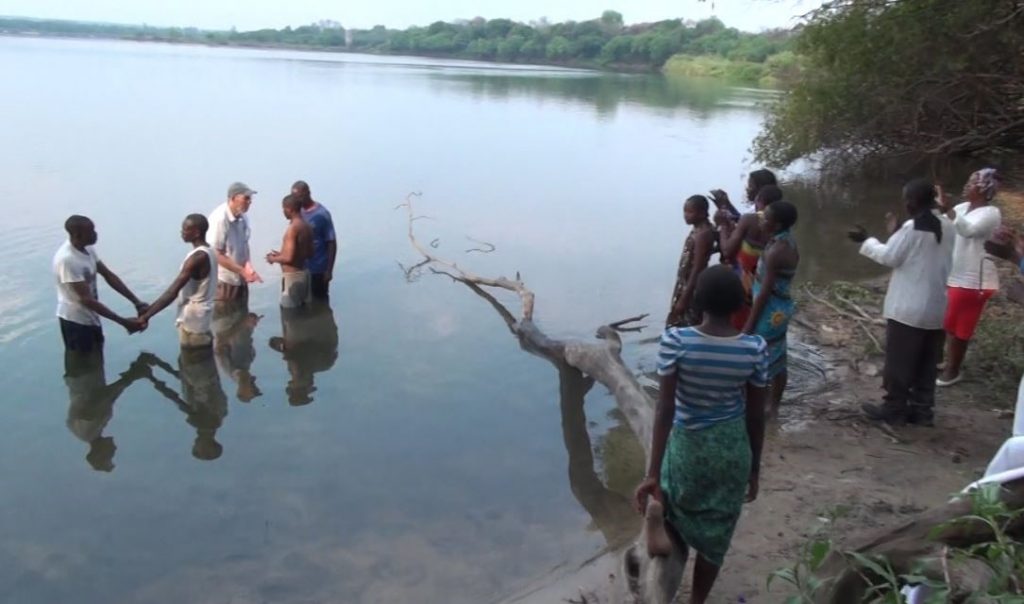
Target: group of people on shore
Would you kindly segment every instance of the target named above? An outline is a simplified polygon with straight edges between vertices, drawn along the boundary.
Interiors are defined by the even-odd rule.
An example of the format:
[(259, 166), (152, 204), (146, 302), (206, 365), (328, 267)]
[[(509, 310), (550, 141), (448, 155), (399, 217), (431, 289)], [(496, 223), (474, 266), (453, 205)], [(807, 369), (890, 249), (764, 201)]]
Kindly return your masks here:
[[(159, 392), (175, 403), (198, 433), (192, 454), (199, 459), (217, 459), (223, 450), (214, 436), (228, 410), (217, 367), (237, 383), (237, 398), (246, 403), (261, 394), (249, 369), (255, 356), (251, 333), (261, 318), (248, 310), (249, 285), (263, 281), (252, 262), (249, 245), (251, 230), (247, 214), (256, 191), (238, 181), (229, 187), (226, 201), (205, 216), (197, 213), (186, 216), (181, 227), (181, 238), (190, 248), (170, 286), (149, 305), (138, 298), (96, 254), (97, 231), (90, 218), (74, 215), (64, 223), (68, 238), (54, 256), (53, 265), (58, 297), (57, 314), (65, 351), (65, 378), (71, 399), (67, 427), (91, 446), (86, 458), (95, 469), (109, 471), (113, 466), (113, 439), (103, 434), (115, 400), (126, 387), (138, 379), (148, 379)], [(282, 335), (270, 339), (270, 347), (283, 356), (291, 376), (285, 390), (291, 406), (312, 402), (312, 374), (337, 357), (337, 329), (329, 304), (329, 291), (338, 250), (331, 212), (312, 198), (308, 184), (298, 180), (282, 202), (282, 213), (288, 222), (280, 250), (272, 250), (264, 257), (269, 264), (280, 264), (282, 273), (280, 296)], [(177, 370), (151, 353), (143, 353), (117, 381), (107, 385), (103, 369), (103, 318), (118, 323), (130, 333), (144, 332), (153, 317), (172, 304), (177, 304), (176, 324), (181, 351)], [(98, 300), (97, 287), (98, 276), (134, 306), (137, 316), (120, 316)], [(162, 369), (182, 383), (180, 394), (153, 376), (152, 369)]]
[[(754, 501), (758, 493), (766, 410), (778, 407), (787, 383), (787, 329), (795, 308), (789, 289), (801, 258), (791, 230), (797, 219), (796, 207), (786, 201), (773, 173), (758, 169), (748, 178), (747, 197), (756, 211), (742, 216), (722, 190), (687, 198), (683, 215), (691, 230), (684, 244), (658, 358), (660, 386), (648, 472), (636, 491), (636, 507), (644, 515), (648, 553), (653, 556), (696, 550), (691, 603), (705, 603), (721, 567), (744, 502)], [(1024, 273), (1024, 239), (1001, 227), (1000, 210), (991, 204), (1000, 183), (996, 170), (987, 167), (972, 174), (963, 190), (963, 200), (956, 204), (928, 179), (915, 179), (904, 186), (900, 210), (887, 214), (887, 240), (883, 243), (858, 225), (847, 236), (860, 245), (860, 254), (893, 270), (883, 308), (887, 326), (883, 404), (862, 404), (863, 412), (872, 420), (934, 426), (935, 387), (950, 387), (962, 380), (964, 355), (987, 302), (999, 287), (995, 256), (1014, 260)], [(711, 257), (718, 253), (720, 264), (710, 267)]]

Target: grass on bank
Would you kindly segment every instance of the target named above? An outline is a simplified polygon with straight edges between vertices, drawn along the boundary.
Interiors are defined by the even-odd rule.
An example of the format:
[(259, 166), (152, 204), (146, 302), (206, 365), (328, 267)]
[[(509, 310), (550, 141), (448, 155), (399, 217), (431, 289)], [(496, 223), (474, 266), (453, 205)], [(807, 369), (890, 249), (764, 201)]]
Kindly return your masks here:
[(755, 84), (766, 87), (781, 87), (797, 78), (800, 72), (800, 57), (791, 51), (785, 51), (769, 56), (763, 63), (732, 59), (711, 55), (694, 55), (676, 54), (669, 59), (662, 70), (668, 76), (702, 77), (717, 78), (740, 83)]

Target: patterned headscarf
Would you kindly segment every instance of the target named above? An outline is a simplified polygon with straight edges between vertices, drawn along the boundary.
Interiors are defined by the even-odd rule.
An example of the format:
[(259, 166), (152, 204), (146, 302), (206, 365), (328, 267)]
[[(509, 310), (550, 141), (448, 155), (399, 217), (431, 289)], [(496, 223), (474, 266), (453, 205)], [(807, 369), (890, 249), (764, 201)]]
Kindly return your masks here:
[(984, 196), (986, 200), (992, 200), (996, 193), (999, 182), (999, 176), (995, 168), (984, 168), (973, 173), (969, 178), (966, 187), (967, 189), (976, 188)]

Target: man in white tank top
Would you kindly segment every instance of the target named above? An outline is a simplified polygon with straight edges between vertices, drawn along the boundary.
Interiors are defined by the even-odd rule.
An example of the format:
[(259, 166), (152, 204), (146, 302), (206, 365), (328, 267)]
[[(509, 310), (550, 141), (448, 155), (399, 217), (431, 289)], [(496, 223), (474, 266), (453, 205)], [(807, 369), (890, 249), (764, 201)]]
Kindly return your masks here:
[(181, 236), (183, 241), (194, 246), (183, 261), (179, 274), (167, 289), (139, 318), (146, 322), (177, 299), (178, 310), (176, 323), (178, 328), (180, 343), (183, 348), (209, 347), (213, 340), (211, 329), (213, 308), (217, 287), (217, 263), (215, 253), (206, 241), (208, 222), (202, 214), (189, 214), (182, 223)]

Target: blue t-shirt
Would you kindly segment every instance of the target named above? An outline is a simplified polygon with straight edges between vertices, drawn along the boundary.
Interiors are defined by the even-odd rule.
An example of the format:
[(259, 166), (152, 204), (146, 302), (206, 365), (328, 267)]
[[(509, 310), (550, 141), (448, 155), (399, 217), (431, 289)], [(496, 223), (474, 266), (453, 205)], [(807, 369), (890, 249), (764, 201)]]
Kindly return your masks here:
[(745, 387), (748, 383), (757, 387), (766, 387), (768, 360), (765, 341), (760, 336), (743, 334), (732, 337), (709, 336), (692, 327), (670, 327), (664, 331), (659, 349), (658, 374), (664, 376), (677, 372), (678, 380), (675, 396), (676, 405), (674, 425), (691, 430), (700, 430), (718, 423), (742, 417), (745, 412)]
[(329, 267), (328, 242), (335, 241), (336, 237), (332, 218), (330, 212), (322, 205), (318, 203), (310, 210), (302, 209), (302, 218), (312, 227), (314, 251), (312, 256), (307, 263), (307, 269), (313, 274), (321, 274), (326, 273)]

